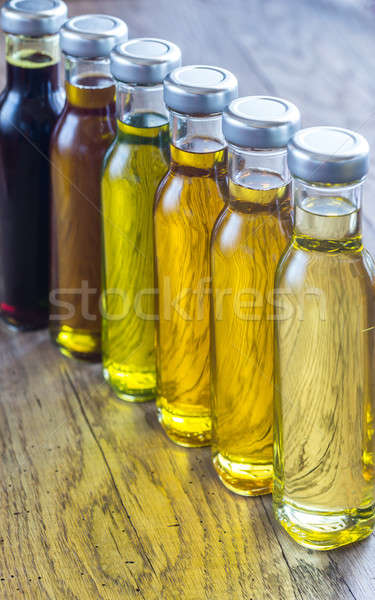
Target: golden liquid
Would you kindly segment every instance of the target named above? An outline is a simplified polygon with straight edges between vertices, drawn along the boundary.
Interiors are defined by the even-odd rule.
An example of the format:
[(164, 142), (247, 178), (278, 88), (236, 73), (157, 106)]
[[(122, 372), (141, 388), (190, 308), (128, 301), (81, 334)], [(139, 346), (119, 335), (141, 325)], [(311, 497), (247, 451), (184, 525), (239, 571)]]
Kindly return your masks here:
[(375, 522), (374, 485), (374, 435), (375, 381), (374, 358), (375, 338), (374, 263), (363, 248), (359, 228), (359, 215), (345, 198), (333, 197), (323, 203), (317, 198), (305, 198), (302, 207), (296, 207), (296, 229), (292, 242), (279, 265), (276, 286), (279, 290), (276, 327), (277, 335), (275, 401), (274, 509), (276, 517), (295, 540), (308, 547), (319, 549), (335, 548), (370, 535)]
[(50, 328), (51, 336), (65, 355), (90, 360), (98, 360), (101, 355), (101, 319), (100, 306), (101, 284), (101, 219), (100, 184), (103, 159), (114, 138), (116, 126), (115, 113), (115, 86), (110, 78), (94, 74), (81, 77), (75, 84), (67, 83), (67, 104), (55, 130), (51, 145), (52, 181), (52, 262), (51, 285), (54, 297), (50, 310), (51, 315)]
[(243, 172), (236, 183), (229, 181), (230, 203), (221, 214), (213, 231), (211, 253), (213, 300), (212, 304), (213, 352), (213, 436), (212, 449), (213, 463), (222, 481), (229, 489), (243, 495), (255, 495), (269, 493), (272, 487), (272, 450), (274, 329), (272, 297), (276, 267), (283, 251), (286, 247), (292, 231), (290, 188), (278, 174), (265, 171), (251, 170)]
[(168, 124), (162, 115), (142, 114), (131, 125), (118, 122), (118, 137), (106, 157), (102, 185), (103, 239), (103, 283), (104, 299), (102, 348), (104, 376), (120, 398), (132, 401), (148, 400), (156, 396), (156, 372), (154, 342), (155, 317), (153, 223), (153, 208), (155, 192), (168, 167), (169, 151)]
[[(209, 299), (210, 279), (209, 250), (210, 234), (215, 221), (224, 204), (225, 165), (226, 151), (218, 148), (218, 144), (213, 141), (200, 139), (189, 142), (193, 152), (171, 147), (171, 168), (157, 192), (155, 214), (155, 239), (160, 321), (157, 327), (158, 408), (160, 421), (170, 438), (178, 444), (188, 446), (200, 446), (209, 443), (211, 435), (210, 400), (210, 366)], [(205, 150), (200, 150), (202, 141)]]

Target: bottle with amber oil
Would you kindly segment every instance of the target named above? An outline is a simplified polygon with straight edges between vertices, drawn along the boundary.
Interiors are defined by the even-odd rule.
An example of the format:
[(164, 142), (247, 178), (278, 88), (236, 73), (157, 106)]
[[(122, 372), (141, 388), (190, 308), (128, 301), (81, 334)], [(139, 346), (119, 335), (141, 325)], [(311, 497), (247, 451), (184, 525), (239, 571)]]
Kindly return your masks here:
[(211, 437), (210, 393), (210, 350), (209, 301), (210, 287), (209, 245), (211, 231), (217, 217), (224, 205), (226, 190), (226, 146), (222, 131), (222, 111), (237, 94), (237, 80), (231, 73), (221, 68), (204, 66), (190, 66), (176, 69), (164, 81), (164, 97), (170, 112), (171, 166), (157, 192), (155, 208), (155, 238), (158, 297), (157, 351), (158, 407), (159, 420), (171, 440), (183, 446), (201, 446), (209, 444)]
[(161, 180), (167, 171), (169, 162), (169, 143), (167, 111), (163, 99), (163, 79), (171, 70), (180, 65), (181, 55), (179, 48), (170, 42), (154, 38), (138, 38), (117, 46), (111, 53), (111, 71), (117, 83), (117, 114), (118, 132), (115, 140), (105, 158), (102, 182), (103, 282), (103, 317), (102, 348), (104, 376), (118, 397), (122, 399), (136, 402), (153, 399), (156, 392), (156, 374), (154, 340), (155, 316), (153, 225), (153, 208), (155, 192)]
[(52, 258), (50, 304), (50, 336), (64, 355), (95, 361), (101, 357), (101, 317), (100, 306), (101, 284), (101, 237), (100, 188), (103, 159), (115, 136), (116, 127), (115, 110), (115, 85), (111, 76), (109, 54), (115, 45), (127, 39), (127, 26), (122, 20), (108, 15), (81, 15), (66, 22), (61, 31), (61, 46), (65, 56), (67, 101), (63, 112), (56, 126), (51, 143), (52, 178)]
[(275, 516), (290, 535), (300, 544), (318, 550), (329, 550), (369, 536), (375, 526), (374, 425), (375, 395), (375, 331), (374, 262), (363, 247), (361, 231), (361, 207), (363, 182), (368, 170), (368, 145), (363, 136), (351, 131), (334, 127), (316, 127), (299, 131), (291, 140), (288, 149), (288, 165), (293, 176), (295, 219), (293, 237), (279, 265), (276, 280), (276, 353), (274, 465), (275, 476), (273, 498)]
[(58, 31), (66, 19), (67, 11), (65, 3), (59, 0), (8, 0), (1, 9), (1, 27), (6, 33), (6, 61), (7, 83), (0, 97), (0, 315), (7, 324), (19, 330), (29, 330), (48, 326), (48, 313), (50, 213), (50, 171), (49, 148), (52, 130), (63, 108), (65, 95), (59, 80), (59, 69), (60, 55)]
[(286, 157), (286, 146), (291, 135), (299, 128), (300, 116), (298, 109), (291, 103), (281, 99), (267, 96), (255, 96), (235, 99), (223, 113), (223, 130), (228, 145), (229, 161), (229, 201), (216, 222), (212, 235), (211, 250), (212, 302), (212, 449), (213, 464), (222, 482), (231, 490), (243, 495), (255, 495), (269, 493), (272, 488), (272, 448), (274, 359), (273, 320), (273, 292), (276, 267), (292, 233), (292, 216), (290, 192), (290, 179)]

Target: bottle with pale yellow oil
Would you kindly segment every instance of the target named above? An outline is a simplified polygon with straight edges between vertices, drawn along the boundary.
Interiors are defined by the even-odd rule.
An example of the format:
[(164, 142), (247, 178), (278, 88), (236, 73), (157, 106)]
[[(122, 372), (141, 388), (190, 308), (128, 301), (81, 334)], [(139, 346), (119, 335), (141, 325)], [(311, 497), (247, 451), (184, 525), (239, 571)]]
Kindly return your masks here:
[(279, 98), (263, 96), (254, 96), (235, 99), (223, 113), (223, 130), (228, 145), (229, 161), (229, 199), (213, 230), (211, 248), (212, 300), (212, 411), (213, 431), (212, 450), (213, 464), (222, 482), (231, 490), (242, 495), (256, 495), (268, 493), (272, 490), (272, 437), (273, 415), (274, 353), (273, 289), (276, 267), (292, 233), (292, 212), (290, 192), (290, 175), (287, 167), (286, 146), (291, 136), (300, 127), (300, 114), (295, 105)]
[(374, 261), (363, 247), (361, 229), (361, 208), (363, 185), (368, 169), (369, 146), (363, 136), (351, 131), (334, 127), (316, 127), (299, 131), (291, 140), (288, 149), (288, 164), (293, 177), (295, 216), (293, 237), (279, 265), (275, 283), (276, 327), (274, 459), (274, 484), (273, 499), (275, 516), (288, 533), (299, 543), (310, 548), (326, 550), (344, 545), (369, 536), (375, 526), (374, 427), (375, 393), (375, 334)]

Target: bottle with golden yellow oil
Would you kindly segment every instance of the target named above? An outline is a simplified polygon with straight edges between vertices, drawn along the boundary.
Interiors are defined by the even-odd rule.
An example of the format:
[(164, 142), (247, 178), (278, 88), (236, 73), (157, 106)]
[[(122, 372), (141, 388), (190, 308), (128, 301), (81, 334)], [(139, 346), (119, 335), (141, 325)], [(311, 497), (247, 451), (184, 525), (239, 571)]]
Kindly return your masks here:
[(273, 332), (273, 292), (276, 267), (292, 233), (292, 216), (290, 192), (290, 178), (286, 158), (286, 145), (301, 123), (298, 109), (291, 103), (278, 98), (263, 96), (251, 96), (234, 100), (223, 113), (223, 131), (228, 144), (229, 162), (229, 201), (216, 222), (212, 235), (211, 249), (212, 299), (211, 325), (212, 329), (212, 455), (214, 467), (225, 486), (241, 495), (256, 495), (268, 493), (272, 490), (272, 452), (274, 357)]
[(50, 298), (50, 336), (64, 355), (92, 361), (100, 360), (101, 354), (101, 224), (100, 187), (103, 159), (115, 136), (116, 127), (115, 110), (115, 85), (110, 73), (109, 53), (116, 44), (127, 39), (127, 26), (122, 20), (108, 15), (82, 15), (68, 20), (61, 29), (60, 35), (61, 45), (65, 58), (67, 100), (64, 110), (57, 123), (51, 140), (52, 188), (51, 285)]
[(299, 131), (291, 140), (288, 149), (288, 164), (294, 179), (295, 225), (292, 239), (279, 265), (275, 285), (276, 324), (274, 474), (274, 513), (279, 522), (298, 543), (313, 549), (327, 550), (370, 536), (375, 524), (374, 422), (375, 400), (375, 299), (374, 295), (375, 269), (373, 260), (363, 247), (361, 231), (361, 207), (363, 183), (368, 170), (369, 147), (364, 137), (352, 131), (334, 127), (315, 127)]
[(169, 165), (169, 140), (167, 111), (163, 99), (163, 80), (168, 72), (180, 65), (181, 55), (179, 48), (170, 42), (154, 38), (139, 38), (120, 44), (111, 54), (111, 71), (117, 83), (117, 114), (118, 132), (115, 140), (105, 157), (102, 182), (102, 226), (103, 248), (102, 260), (103, 314), (102, 348), (104, 376), (118, 397), (125, 400), (134, 401), (150, 400), (156, 396), (156, 372), (154, 342), (155, 332), (154, 252), (153, 243), (153, 208), (155, 192)]
[(164, 83), (165, 102), (170, 111), (171, 153), (171, 166), (156, 195), (155, 212), (156, 273), (158, 290), (157, 359), (158, 409), (159, 419), (170, 440), (184, 446), (207, 446), (211, 438), (210, 394), (210, 347), (209, 302), (210, 286), (209, 243), (212, 227), (225, 202), (226, 188), (226, 152), (222, 129), (222, 110), (237, 94), (237, 80), (231, 73), (222, 68), (203, 66), (189, 66), (177, 69), (168, 75)]

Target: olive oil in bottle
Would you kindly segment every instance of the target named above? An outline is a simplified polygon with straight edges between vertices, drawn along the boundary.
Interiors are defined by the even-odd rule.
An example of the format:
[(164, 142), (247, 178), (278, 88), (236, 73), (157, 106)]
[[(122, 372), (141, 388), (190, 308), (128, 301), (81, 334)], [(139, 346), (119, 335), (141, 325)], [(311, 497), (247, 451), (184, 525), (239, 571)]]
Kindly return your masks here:
[(153, 38), (143, 38), (130, 41), (118, 46), (111, 54), (111, 70), (117, 82), (117, 112), (118, 134), (105, 159), (102, 183), (103, 273), (103, 298), (104, 302), (102, 347), (104, 376), (118, 397), (131, 401), (151, 400), (156, 395), (156, 374), (154, 340), (155, 334), (155, 315), (153, 224), (153, 208), (155, 192), (159, 183), (167, 171), (169, 162), (169, 139), (167, 111), (164, 103), (162, 82), (167, 73), (180, 64), (180, 52), (177, 46), (167, 41)]
[(52, 260), (50, 304), (50, 332), (52, 339), (65, 355), (88, 360), (99, 360), (101, 355), (101, 318), (100, 307), (101, 285), (101, 240), (100, 185), (103, 159), (114, 138), (116, 129), (115, 108), (115, 86), (109, 70), (109, 54), (115, 44), (127, 38), (127, 26), (119, 19), (105, 15), (84, 15), (68, 20), (61, 30), (61, 45), (65, 55), (67, 100), (65, 108), (56, 126), (51, 144), (52, 174)]
[(274, 463), (274, 509), (276, 517), (287, 531), (298, 543), (311, 548), (325, 550), (341, 546), (369, 536), (375, 526), (374, 421), (375, 399), (374, 372), (375, 332), (374, 262), (362, 245), (360, 210), (363, 184), (368, 168), (368, 144), (362, 136), (351, 131), (332, 127), (317, 127), (299, 131), (290, 142), (288, 150), (288, 164), (294, 179), (295, 222), (293, 237), (278, 268), (276, 283), (276, 359)]
[(269, 493), (272, 488), (272, 448), (274, 363), (273, 315), (274, 311), (272, 297), (276, 267), (292, 233), (290, 177), (286, 162), (286, 146), (291, 135), (298, 129), (300, 121), (299, 111), (294, 105), (279, 98), (254, 96), (234, 100), (224, 112), (223, 127), (229, 154), (229, 202), (219, 217), (213, 231), (211, 247), (212, 301), (212, 379), (213, 397), (212, 408), (213, 430), (212, 451), (213, 463), (222, 482), (231, 490), (243, 495), (255, 495)]
[(209, 303), (210, 283), (209, 244), (212, 227), (225, 202), (226, 160), (225, 142), (222, 133), (222, 110), (237, 95), (237, 81), (233, 75), (222, 68), (191, 66), (176, 69), (165, 80), (165, 100), (170, 112), (171, 148), (171, 166), (156, 195), (155, 216), (156, 273), (158, 290), (157, 361), (159, 420), (170, 439), (183, 446), (207, 446), (211, 438), (210, 393), (210, 346)]

